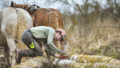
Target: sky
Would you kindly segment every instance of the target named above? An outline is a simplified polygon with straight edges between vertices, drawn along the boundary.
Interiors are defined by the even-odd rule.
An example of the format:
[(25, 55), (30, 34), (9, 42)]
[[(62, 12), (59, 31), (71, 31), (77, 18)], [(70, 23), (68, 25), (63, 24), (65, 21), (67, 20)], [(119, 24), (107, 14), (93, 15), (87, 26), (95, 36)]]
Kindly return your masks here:
[[(6, 1), (8, 6), (9, 4), (10, 6), (10, 2), (13, 1), (17, 3), (18, 4), (24, 4), (24, 3), (32, 5), (33, 4), (39, 5), (41, 8), (54, 8), (58, 10), (62, 13), (66, 12), (69, 13), (73, 13), (76, 11), (74, 10), (75, 4), (76, 3), (80, 5), (84, 5), (83, 4), (85, 0), (73, 0), (75, 3), (73, 3), (72, 0), (68, 0), (67, 0), (69, 4), (70, 5), (68, 5), (61, 1), (67, 1), (65, 0), (54, 2), (54, 0), (7, 0), (9, 1), (5, 0), (0, 0), (0, 9), (2, 10), (3, 1)], [(105, 0), (98, 0), (99, 2), (102, 6), (103, 8), (106, 3)]]
[[(10, 5), (10, 2), (13, 1), (17, 3), (18, 4), (24, 4), (24, 3), (32, 5), (33, 4), (39, 5), (41, 8), (54, 8), (58, 10), (62, 13), (67, 12), (73, 13), (74, 12), (74, 8), (73, 4), (71, 0), (68, 0), (68, 2), (72, 5), (70, 6), (69, 6), (60, 1), (54, 2), (54, 0), (8, 0), (7, 3), (8, 4)], [(1, 3), (0, 8), (1, 10), (3, 6), (1, 5), (3, 5), (3, 1), (7, 1), (5, 0), (0, 0), (0, 5)], [(82, 1), (80, 0), (74, 0), (74, 1), (79, 3), (82, 4)], [(63, 1), (64, 1), (65, 0), (63, 0)]]
[[(32, 5), (33, 4), (39, 5), (41, 8), (54, 8), (60, 11), (61, 13), (64, 13), (64, 12), (70, 12), (70, 13), (74, 13), (74, 6), (71, 0), (67, 0), (69, 2), (69, 4), (72, 4), (69, 6), (60, 1), (58, 1), (54, 3), (54, 0), (29, 0), (29, 2), (26, 2), (27, 3)], [(14, 0), (14, 2), (21, 4), (25, 2), (23, 0)], [(82, 4), (82, 0), (73, 0), (78, 3), (77, 3)], [(28, 1), (28, 0), (27, 1)], [(64, 1), (64, 0), (63, 0)]]

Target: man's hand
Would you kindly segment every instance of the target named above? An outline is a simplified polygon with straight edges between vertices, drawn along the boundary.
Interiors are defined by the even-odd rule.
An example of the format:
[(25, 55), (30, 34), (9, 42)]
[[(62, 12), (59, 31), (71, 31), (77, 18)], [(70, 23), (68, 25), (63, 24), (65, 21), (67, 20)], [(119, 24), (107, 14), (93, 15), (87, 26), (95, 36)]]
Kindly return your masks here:
[(57, 52), (54, 56), (55, 58), (62, 59), (69, 59), (69, 55), (65, 54), (66, 53), (59, 55), (61, 54), (57, 54)]
[(62, 59), (69, 59), (69, 56), (67, 55), (63, 55), (59, 58)]
[(69, 59), (69, 56), (64, 50), (62, 54), (61, 54), (59, 59)]

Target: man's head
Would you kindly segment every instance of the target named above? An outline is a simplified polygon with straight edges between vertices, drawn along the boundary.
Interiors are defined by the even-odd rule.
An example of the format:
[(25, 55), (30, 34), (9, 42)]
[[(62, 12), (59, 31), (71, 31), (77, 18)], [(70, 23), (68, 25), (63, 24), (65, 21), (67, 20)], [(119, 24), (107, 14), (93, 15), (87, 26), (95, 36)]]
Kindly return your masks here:
[(54, 40), (59, 41), (63, 41), (65, 36), (66, 36), (66, 32), (62, 29), (56, 29), (55, 36), (54, 35)]

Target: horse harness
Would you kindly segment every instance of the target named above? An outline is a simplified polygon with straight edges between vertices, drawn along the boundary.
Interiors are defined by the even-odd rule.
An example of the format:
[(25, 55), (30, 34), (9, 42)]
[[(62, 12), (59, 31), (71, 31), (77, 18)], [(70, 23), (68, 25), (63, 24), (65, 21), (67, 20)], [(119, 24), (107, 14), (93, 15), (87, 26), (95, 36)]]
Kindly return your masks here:
[(49, 21), (52, 11), (49, 7), (47, 10), (49, 11), (48, 19)]

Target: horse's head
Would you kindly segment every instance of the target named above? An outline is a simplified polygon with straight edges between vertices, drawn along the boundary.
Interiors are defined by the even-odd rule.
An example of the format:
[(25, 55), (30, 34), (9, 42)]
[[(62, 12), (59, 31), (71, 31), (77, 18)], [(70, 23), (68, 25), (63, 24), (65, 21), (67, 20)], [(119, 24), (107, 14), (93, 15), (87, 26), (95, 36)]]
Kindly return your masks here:
[(26, 10), (27, 9), (29, 5), (25, 4), (17, 4), (12, 1), (10, 7), (19, 8), (25, 9)]

